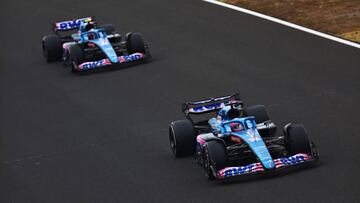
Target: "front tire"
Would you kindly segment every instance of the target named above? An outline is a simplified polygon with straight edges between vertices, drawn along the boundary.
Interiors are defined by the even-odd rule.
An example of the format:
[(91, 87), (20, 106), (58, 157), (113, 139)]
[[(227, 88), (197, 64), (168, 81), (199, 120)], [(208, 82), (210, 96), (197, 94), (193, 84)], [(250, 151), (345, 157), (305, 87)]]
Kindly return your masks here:
[(42, 46), (43, 54), (45, 58), (48, 63), (58, 61), (60, 61), (62, 57), (62, 51), (63, 53), (62, 45), (62, 41), (60, 37), (56, 35), (46, 35), (48, 36), (44, 36), (42, 40)]
[(139, 33), (128, 33), (126, 36), (126, 41), (127, 49), (129, 54), (138, 53), (144, 53), (145, 55), (146, 49), (145, 44), (142, 35)]
[(309, 140), (307, 131), (306, 130), (302, 124), (290, 124), (290, 125), (286, 127), (285, 131), (286, 135), (286, 147), (290, 155), (291, 156), (300, 153), (311, 154), (311, 145)]
[(266, 109), (264, 105), (253, 105), (255, 106), (251, 106), (244, 109), (245, 116), (254, 116), (257, 124), (262, 123), (266, 121), (269, 121), (270, 119)]
[(84, 62), (85, 56), (84, 51), (78, 45), (74, 45), (69, 48), (69, 61), (71, 64), (71, 72), (78, 72), (77, 68), (80, 64)]
[(220, 170), (226, 167), (228, 162), (225, 145), (220, 141), (212, 140), (214, 141), (209, 141), (205, 144), (204, 149), (204, 166), (206, 174), (206, 175), (210, 180), (214, 180), (216, 177), (216, 173)]
[(170, 146), (173, 153), (175, 157), (182, 157), (192, 155), (194, 154), (196, 149), (196, 145), (195, 130), (191, 121), (187, 120), (178, 120), (180, 121), (175, 121), (170, 124), (169, 132)]

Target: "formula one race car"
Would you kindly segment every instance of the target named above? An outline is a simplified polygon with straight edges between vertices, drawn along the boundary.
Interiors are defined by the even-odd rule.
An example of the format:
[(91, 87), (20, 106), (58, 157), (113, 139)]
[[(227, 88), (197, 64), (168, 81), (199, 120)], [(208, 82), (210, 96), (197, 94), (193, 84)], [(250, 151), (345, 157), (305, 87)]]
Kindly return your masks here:
[[(92, 16), (84, 18), (68, 21), (59, 22), (53, 24), (53, 30), (55, 34), (44, 36), (42, 39), (42, 44), (43, 54), (47, 62), (63, 61), (66, 66), (71, 66), (71, 72), (77, 72), (115, 64), (121, 64), (129, 62), (138, 61), (150, 57), (150, 53), (148, 47), (145, 43), (140, 33), (127, 33), (124, 41), (122, 40), (122, 36), (115, 31), (115, 27), (113, 25), (109, 24), (98, 27), (96, 22)], [(77, 32), (71, 32), (72, 30), (77, 30)]]
[[(281, 135), (276, 134), (276, 126), (269, 118), (267, 111), (263, 105), (257, 105), (244, 108), (244, 106), (238, 94), (234, 94), (229, 96), (214, 98), (196, 102), (187, 102), (182, 105), (182, 111), (185, 113), (186, 119), (171, 122), (169, 130), (170, 146), (175, 157), (182, 157), (195, 154), (195, 161), (205, 169), (206, 174), (209, 179), (220, 179), (235, 176), (258, 173), (264, 173), (302, 164), (313, 162), (318, 160), (318, 153), (315, 144), (309, 140), (307, 130), (300, 124), (286, 124)], [(216, 118), (194, 121), (194, 115), (213, 113), (217, 112)]]

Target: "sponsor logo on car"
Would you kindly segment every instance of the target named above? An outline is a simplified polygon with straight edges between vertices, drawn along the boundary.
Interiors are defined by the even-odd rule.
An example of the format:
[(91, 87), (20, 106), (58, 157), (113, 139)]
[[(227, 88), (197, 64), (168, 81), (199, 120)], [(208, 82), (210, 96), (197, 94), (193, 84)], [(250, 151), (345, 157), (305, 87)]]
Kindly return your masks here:
[(305, 154), (297, 154), (299, 155), (290, 156), (292, 157), (279, 158), (279, 160), (282, 164), (286, 165), (290, 165), (303, 162), (309, 159), (309, 156)]
[(140, 53), (134, 53), (134, 54), (122, 56), (118, 57), (118, 59), (120, 63), (134, 61), (138, 60), (144, 57), (144, 54)]
[(245, 166), (235, 167), (231, 167), (222, 172), (220, 176), (227, 177), (233, 176), (240, 175), (252, 172), (258, 171), (262, 171), (264, 170), (261, 164), (259, 163), (253, 163)]
[[(211, 104), (198, 107), (189, 108), (189, 112), (201, 112), (208, 111), (221, 108), (225, 106), (225, 103), (214, 103), (216, 104)], [(197, 102), (194, 104), (199, 104), (206, 103), (206, 101), (200, 101), (202, 102)]]
[[(265, 170), (261, 163), (257, 162), (258, 163), (253, 163), (245, 166), (235, 167), (228, 167), (223, 169), (218, 172), (218, 177), (222, 178), (223, 177), (227, 177), (245, 174), (248, 173), (252, 173), (256, 172), (263, 171)], [(311, 156), (307, 154), (300, 153), (289, 157), (280, 158), (273, 160), (277, 169), (283, 167), (301, 163), (311, 160)]]
[(87, 17), (87, 18), (78, 19), (70, 21), (67, 21), (56, 23), (56, 28), (59, 30), (67, 30), (74, 29), (80, 27), (81, 24), (84, 23), (92, 21), (92, 18), (91, 17)]
[(252, 142), (261, 141), (261, 138), (258, 136), (250, 129), (251, 130), (247, 130), (246, 132), (248, 139), (249, 142)]
[[(84, 70), (92, 69), (95, 68), (108, 65), (111, 65), (111, 63), (109, 59), (101, 59), (103, 60), (96, 61), (86, 62), (79, 65), (79, 69)], [(141, 59), (145, 57), (145, 55), (141, 53), (134, 53), (134, 54), (123, 56), (119, 56), (118, 59), (119, 63), (122, 63), (134, 61)]]
[(92, 69), (98, 67), (103, 66), (110, 63), (108, 60), (109, 59), (105, 59), (98, 61), (86, 62), (80, 65), (79, 64), (79, 68), (83, 70)]

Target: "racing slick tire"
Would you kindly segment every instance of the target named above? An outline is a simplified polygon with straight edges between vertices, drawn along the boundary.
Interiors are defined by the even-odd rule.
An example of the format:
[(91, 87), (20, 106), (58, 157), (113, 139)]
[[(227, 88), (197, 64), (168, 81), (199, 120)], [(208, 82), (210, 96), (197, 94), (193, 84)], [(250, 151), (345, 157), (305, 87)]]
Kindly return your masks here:
[(227, 165), (228, 160), (226, 152), (226, 149), (224, 145), (221, 141), (213, 140), (207, 142), (204, 147), (204, 166), (206, 174), (209, 180), (213, 180), (216, 178), (215, 175), (218, 171), (226, 167)]
[(107, 35), (109, 35), (118, 34), (117, 36), (109, 37), (108, 39), (113, 45), (113, 43), (117, 44), (115, 43), (120, 43), (122, 39), (121, 35), (119, 34), (114, 32), (116, 31), (116, 30), (114, 25), (110, 24), (106, 24), (101, 26), (100, 25), (100, 29), (104, 29)]
[(255, 106), (246, 107), (244, 110), (245, 116), (254, 116), (257, 124), (262, 123), (266, 121), (270, 120), (269, 116), (264, 105), (253, 105)]
[[(256, 124), (262, 123), (270, 120), (268, 113), (264, 105), (253, 105), (255, 106), (251, 106), (244, 109), (244, 112), (245, 116), (254, 116)], [(260, 135), (265, 137), (266, 136), (270, 136), (275, 134), (276, 130), (276, 128), (268, 128), (270, 129), (265, 129), (259, 130)]]
[(195, 153), (196, 147), (196, 143), (195, 130), (191, 121), (187, 120), (180, 120), (176, 121), (173, 121), (170, 125), (169, 132), (170, 146), (172, 151), (176, 158), (177, 157), (182, 157), (191, 155)]
[(107, 35), (113, 34), (115, 31), (115, 26), (111, 24), (107, 24), (103, 25), (98, 28), (103, 29), (104, 29)]
[(71, 64), (71, 72), (76, 72), (80, 71), (76, 69), (80, 64), (84, 62), (85, 56), (85, 55), (84, 51), (81, 49), (82, 48), (76, 45), (74, 45), (69, 48), (69, 60)]
[(47, 62), (53, 62), (61, 60), (63, 51), (62, 46), (62, 42), (60, 37), (56, 35), (46, 35), (48, 36), (44, 36), (42, 40), (42, 46), (43, 54)]
[(290, 155), (294, 155), (300, 153), (312, 154), (311, 153), (311, 145), (309, 140), (307, 131), (306, 130), (302, 124), (291, 124), (287, 126), (286, 127), (285, 131), (286, 135), (286, 148)]
[(144, 41), (142, 35), (139, 33), (128, 33), (126, 36), (126, 41), (127, 49), (129, 53), (129, 54), (138, 53), (145, 53), (146, 50)]

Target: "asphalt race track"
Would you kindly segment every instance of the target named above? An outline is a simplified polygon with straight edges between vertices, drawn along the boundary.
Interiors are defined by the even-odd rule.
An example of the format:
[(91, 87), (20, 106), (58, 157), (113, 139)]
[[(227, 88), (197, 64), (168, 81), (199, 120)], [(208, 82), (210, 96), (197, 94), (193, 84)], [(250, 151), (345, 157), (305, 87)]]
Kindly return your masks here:
[[(241, 13), (196, 0), (141, 0), (121, 1), (107, 0), (97, 1), (61, 0), (39, 1), (12, 0), (0, 2), (1, 35), (0, 77), (0, 202), (233, 202), (360, 202), (360, 134), (360, 69), (360, 50)], [(206, 179), (203, 172), (194, 162), (193, 158), (174, 159), (169, 149), (167, 129), (170, 121), (183, 118), (180, 109), (181, 102), (185, 101), (229, 94), (239, 91), (246, 104), (263, 104), (268, 107), (271, 117), (281, 126), (288, 122), (303, 123), (319, 148), (321, 161), (313, 167), (287, 174), (229, 181), (211, 182)], [(123, 34), (129, 31), (140, 31), (150, 45), (153, 57), (151, 61), (140, 65), (89, 74), (74, 75), (60, 63), (47, 64), (41, 54), (41, 36), (50, 33), (50, 23), (57, 20), (64, 20), (95, 15), (100, 23), (114, 23)]]

